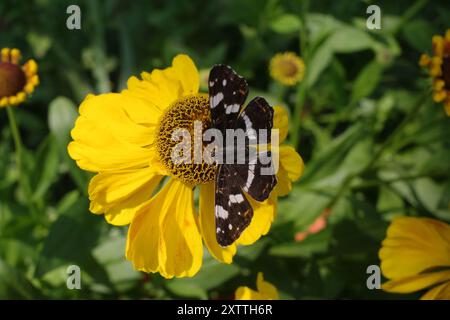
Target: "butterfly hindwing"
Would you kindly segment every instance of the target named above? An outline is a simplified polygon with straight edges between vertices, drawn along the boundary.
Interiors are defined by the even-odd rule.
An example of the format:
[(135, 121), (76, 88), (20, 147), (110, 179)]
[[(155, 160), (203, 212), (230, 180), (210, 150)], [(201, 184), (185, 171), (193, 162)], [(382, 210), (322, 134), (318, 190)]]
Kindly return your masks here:
[(253, 211), (251, 206), (242, 191), (237, 182), (236, 172), (231, 170), (229, 165), (221, 165), (218, 171), (216, 181), (215, 204), (216, 238), (220, 246), (225, 247), (230, 245), (239, 238), (241, 234), (250, 223), (253, 215)]
[(216, 65), (211, 69), (208, 82), (212, 123), (213, 127), (221, 130), (225, 137), (225, 130), (234, 128), (235, 123), (248, 94), (248, 86), (246, 80), (234, 72), (229, 66), (223, 65)]
[(239, 116), (237, 121), (236, 128), (242, 129), (246, 132), (250, 146), (247, 146), (247, 160), (245, 165), (238, 164), (234, 166), (240, 177), (241, 185), (242, 189), (254, 199), (258, 201), (263, 201), (267, 199), (277, 182), (276, 176), (271, 157), (272, 155), (270, 150), (261, 151), (256, 148), (257, 144), (267, 145), (271, 143), (271, 138), (274, 110), (263, 97), (255, 97), (246, 107)]

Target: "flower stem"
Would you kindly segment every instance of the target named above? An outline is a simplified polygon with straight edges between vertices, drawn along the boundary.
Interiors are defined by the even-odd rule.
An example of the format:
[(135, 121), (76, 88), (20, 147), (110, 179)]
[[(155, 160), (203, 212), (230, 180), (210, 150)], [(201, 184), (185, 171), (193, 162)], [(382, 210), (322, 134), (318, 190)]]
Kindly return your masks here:
[(23, 146), (22, 141), (15, 117), (13, 107), (9, 106), (6, 109), (11, 130), (15, 146), (16, 163), (19, 179), (19, 183), (20, 187), (24, 193), (29, 209), (34, 216), (36, 216), (36, 211), (31, 201), (31, 190), (25, 175), (23, 171)]
[(301, 117), (303, 112), (305, 102), (307, 94), (307, 88), (306, 75), (308, 71), (308, 56), (307, 46), (308, 42), (307, 35), (307, 14), (309, 5), (309, 1), (302, 1), (301, 6), (300, 14), (301, 24), (299, 36), (300, 53), (305, 63), (305, 73), (302, 81), (298, 85), (296, 101), (293, 114), (293, 130), (291, 134), (291, 142), (295, 149), (297, 148), (300, 138)]
[(291, 134), (291, 142), (295, 149), (297, 147), (300, 139), (300, 135), (301, 119), (305, 103), (307, 90), (305, 81), (302, 81), (299, 86), (297, 94), (297, 100), (294, 108), (293, 115), (293, 130)]
[(9, 106), (5, 109), (7, 109), (8, 120), (9, 120), (11, 130), (13, 137), (14, 142), (16, 151), (16, 156), (17, 166), (20, 173), (21, 167), (21, 159), (22, 147), (22, 143), (16, 120), (15, 119), (14, 113), (11, 106)]

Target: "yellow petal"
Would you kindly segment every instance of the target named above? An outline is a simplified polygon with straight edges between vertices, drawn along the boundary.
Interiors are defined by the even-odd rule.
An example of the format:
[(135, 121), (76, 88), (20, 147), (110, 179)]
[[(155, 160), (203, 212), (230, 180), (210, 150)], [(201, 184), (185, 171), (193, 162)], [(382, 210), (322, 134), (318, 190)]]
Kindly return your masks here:
[(133, 264), (136, 269), (146, 272), (158, 272), (166, 278), (179, 277), (191, 277), (197, 273), (202, 263), (202, 242), (195, 217), (193, 197), (193, 190), (178, 180), (172, 179), (152, 199), (148, 204), (140, 209), (131, 222), (128, 234), (126, 256)]
[(280, 106), (274, 106), (273, 128), (279, 130), (279, 143), (281, 144), (286, 138), (288, 134), (289, 124), (288, 113), (286, 109), (284, 107)]
[(126, 170), (115, 172), (101, 172), (91, 179), (89, 186), (89, 198), (91, 202), (90, 209), (93, 213), (100, 214), (105, 213), (105, 217), (108, 222), (114, 225), (124, 225), (129, 224), (138, 208), (150, 200), (154, 190), (162, 178), (153, 168), (149, 167), (147, 168), (132, 170)]
[(406, 277), (400, 279), (388, 281), (382, 285), (382, 289), (389, 292), (402, 293), (409, 293), (418, 291), (443, 282), (450, 280), (450, 271), (442, 271), (440, 272), (433, 272), (417, 275)]
[(419, 61), (419, 65), (423, 67), (425, 67), (429, 65), (430, 63), (430, 57), (426, 54), (422, 54)]
[(139, 98), (145, 101), (161, 112), (167, 108), (178, 99), (186, 95), (198, 93), (199, 85), (199, 74), (192, 60), (187, 55), (177, 55), (172, 62), (172, 66), (165, 69), (155, 69), (150, 73), (142, 72), (142, 81), (135, 77), (131, 77), (127, 82), (128, 89), (123, 91), (124, 94)]
[[(106, 94), (97, 96), (88, 96), (80, 106), (80, 114), (71, 133), (73, 140), (68, 147), (69, 154), (77, 163), (83, 169), (94, 172), (132, 168), (148, 166), (155, 153), (150, 147), (154, 139), (154, 133), (157, 117), (138, 116), (142, 113), (135, 110), (145, 110), (150, 114), (152, 109), (148, 109), (145, 103), (135, 98), (126, 97), (120, 94)], [(146, 124), (142, 125), (133, 120), (132, 114)]]
[(263, 274), (262, 272), (259, 272), (257, 276), (257, 289), (259, 293), (267, 299), (273, 300), (277, 300), (279, 298), (278, 293), (278, 291), (275, 286), (270, 283), (266, 281), (264, 281)]
[(187, 95), (194, 94), (198, 93), (199, 89), (200, 82), (199, 73), (194, 63), (190, 57), (184, 54), (179, 54), (174, 58), (172, 63), (175, 79), (179, 80), (183, 91), (183, 95)]
[(262, 295), (255, 291), (247, 287), (242, 286), (238, 288), (235, 293), (235, 300), (265, 300), (265, 299)]
[(275, 196), (271, 196), (266, 200), (262, 202), (255, 201), (249, 196), (246, 197), (250, 203), (253, 209), (254, 214), (250, 224), (242, 233), (240, 237), (237, 239), (236, 244), (243, 245), (250, 245), (257, 241), (260, 237), (268, 233), (272, 222), (275, 217), (276, 211), (277, 198)]
[(79, 112), (81, 117), (96, 125), (98, 129), (110, 130), (118, 140), (141, 146), (146, 146), (150, 144), (154, 137), (154, 133), (161, 114), (156, 112), (153, 108), (144, 102), (142, 100), (116, 93), (109, 93), (96, 96), (90, 96), (80, 105)]
[(435, 56), (431, 58), (431, 60), (429, 68), (429, 75), (432, 77), (438, 77), (442, 75), (442, 70), (441, 66), (443, 62), (441, 57), (439, 56)]
[(303, 173), (304, 169), (304, 164), (302, 159), (293, 147), (287, 145), (283, 145), (279, 147), (279, 169), (277, 173), (277, 184), (275, 188), (274, 193), (280, 196), (286, 195), (292, 190), (291, 182), (298, 180)]
[(421, 297), (421, 300), (450, 300), (450, 282), (447, 282), (433, 288)]
[(281, 145), (280, 148), (280, 165), (288, 174), (288, 176), (291, 181), (295, 181), (299, 179), (303, 172), (304, 168), (304, 164), (302, 159), (293, 147), (285, 145)]
[(383, 242), (379, 254), (381, 261), (381, 268), (384, 275), (390, 279), (398, 279), (416, 275), (428, 269), (435, 267), (439, 267), (450, 266), (450, 226), (442, 222), (435, 220), (426, 218), (400, 217), (393, 220), (387, 231), (387, 237)]
[(218, 260), (227, 264), (231, 263), (236, 251), (236, 245), (234, 244), (224, 248), (218, 244), (216, 239), (215, 210), (214, 205), (215, 201), (214, 194), (215, 194), (214, 181), (200, 186), (200, 200), (199, 207), (200, 211), (199, 218), (199, 226), (206, 246), (213, 257)]
[(450, 118), (450, 97), (448, 97), (444, 104), (444, 106), (447, 116), (449, 116)]
[(437, 91), (441, 91), (440, 90), (444, 89), (445, 85), (445, 81), (441, 79), (435, 79), (433, 82), (433, 89)]
[(251, 289), (243, 286), (238, 288), (235, 293), (235, 299), (238, 300), (275, 300), (279, 298), (277, 289), (273, 285), (268, 282), (264, 281), (263, 275), (260, 271), (257, 276), (257, 292)]
[(283, 168), (282, 169), (281, 165), (277, 173), (277, 183), (272, 193), (277, 196), (285, 196), (289, 194), (289, 193), (292, 189), (292, 183), (288, 176), (288, 172)]
[(433, 92), (433, 100), (438, 103), (439, 103), (445, 100), (447, 96), (447, 92), (444, 90), (437, 90)]
[(443, 37), (439, 35), (436, 35), (432, 37), (432, 43), (433, 51), (436, 56), (442, 56), (444, 51), (444, 39)]

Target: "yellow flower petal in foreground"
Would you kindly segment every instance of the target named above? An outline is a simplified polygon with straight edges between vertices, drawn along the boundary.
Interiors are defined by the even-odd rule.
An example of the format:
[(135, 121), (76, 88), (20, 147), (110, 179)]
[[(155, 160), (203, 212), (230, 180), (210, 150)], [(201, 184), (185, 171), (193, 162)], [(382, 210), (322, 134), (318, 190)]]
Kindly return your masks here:
[(283, 84), (287, 86), (292, 86), (294, 85), (303, 79), (305, 71), (305, 65), (302, 58), (301, 58), (292, 52), (277, 53), (270, 61), (269, 69), (271, 77)]
[(442, 222), (427, 218), (401, 217), (393, 220), (387, 232), (387, 237), (383, 242), (379, 254), (381, 262), (381, 268), (384, 276), (391, 280), (382, 285), (383, 289), (390, 292), (405, 293), (421, 290), (441, 283), (450, 281), (450, 226)]
[(257, 291), (253, 290), (248, 287), (240, 287), (236, 290), (235, 295), (235, 300), (278, 300), (279, 298), (278, 292), (275, 286), (268, 282), (264, 280), (263, 275), (260, 271), (257, 276)]
[(19, 64), (21, 57), (21, 52), (17, 49), (2, 48), (0, 53), (1, 57), (0, 64), (0, 107), (5, 107), (19, 104), (25, 101), (27, 96), (28, 96), (33, 92), (35, 87), (39, 84), (39, 78), (37, 74), (38, 66), (34, 60), (29, 60), (21, 66)]
[(450, 28), (446, 33), (445, 37), (438, 35), (433, 36), (432, 41), (433, 55), (429, 56), (426, 54), (422, 54), (419, 61), (419, 65), (428, 69), (429, 76), (433, 79), (433, 100), (438, 103), (443, 103), (447, 115), (450, 116)]
[(178, 180), (173, 179), (146, 205), (138, 211), (130, 226), (129, 230), (126, 257), (132, 261), (135, 268), (147, 272), (158, 272), (166, 278), (192, 276), (199, 270), (202, 262), (202, 239), (197, 227), (193, 198), (193, 190)]

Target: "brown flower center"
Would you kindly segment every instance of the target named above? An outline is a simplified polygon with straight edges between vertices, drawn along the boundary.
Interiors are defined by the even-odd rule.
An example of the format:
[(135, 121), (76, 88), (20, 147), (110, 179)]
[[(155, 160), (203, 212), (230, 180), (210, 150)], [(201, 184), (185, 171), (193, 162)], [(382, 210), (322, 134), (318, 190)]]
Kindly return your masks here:
[(279, 66), (281, 71), (285, 76), (290, 77), (294, 77), (298, 72), (298, 67), (296, 63), (294, 61), (285, 59), (286, 60), (281, 61)]
[[(201, 126), (202, 133), (211, 126), (211, 116), (208, 95), (204, 94), (197, 94), (180, 98), (169, 107), (160, 120), (156, 141), (156, 147), (161, 161), (168, 171), (181, 180), (186, 183), (193, 186), (214, 180), (217, 167), (215, 164), (209, 164), (203, 161), (203, 157), (198, 158), (194, 153), (197, 144), (203, 152), (206, 145), (203, 141), (203, 136), (199, 132), (195, 132), (195, 123)], [(178, 156), (182, 153), (181, 161), (174, 161), (174, 155)], [(190, 134), (188, 137), (181, 135), (182, 132)], [(182, 154), (187, 150), (187, 154)], [(185, 143), (189, 141), (187, 145)]]
[(26, 83), (26, 77), (24, 73), (21, 68), (17, 65), (7, 62), (0, 62), (0, 98), (5, 97), (13, 96), (19, 92), (22, 91)]
[(444, 80), (445, 84), (445, 89), (450, 90), (450, 56), (447, 56), (443, 58), (442, 71), (442, 79)]

